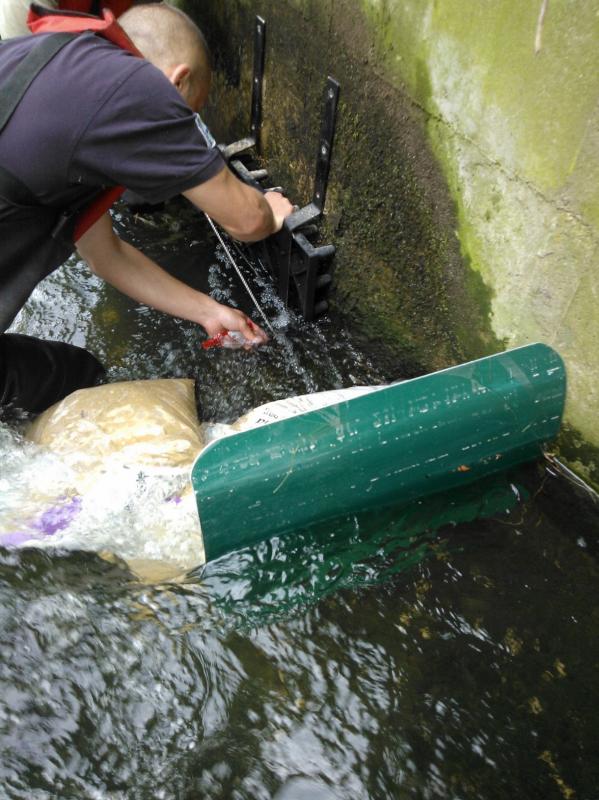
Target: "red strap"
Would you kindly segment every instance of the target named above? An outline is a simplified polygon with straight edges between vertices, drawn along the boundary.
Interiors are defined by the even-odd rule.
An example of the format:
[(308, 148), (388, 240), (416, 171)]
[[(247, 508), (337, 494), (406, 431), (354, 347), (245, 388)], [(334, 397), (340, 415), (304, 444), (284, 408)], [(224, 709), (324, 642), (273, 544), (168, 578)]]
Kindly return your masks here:
[(57, 32), (78, 33), (88, 31), (98, 34), (122, 48), (138, 56), (143, 57), (140, 52), (117, 22), (112, 11), (105, 8), (102, 12), (102, 18), (74, 12), (51, 10), (32, 4), (27, 17), (27, 24), (32, 33), (53, 33)]
[(133, 0), (106, 0), (103, 2), (103, 6), (110, 9), (116, 17), (118, 17), (132, 6)]
[[(79, 33), (90, 31), (99, 35), (137, 56), (143, 57), (125, 32), (116, 21), (113, 12), (104, 8), (101, 18), (72, 11), (56, 11), (32, 4), (26, 21), (33, 34), (65, 32)], [(104, 215), (123, 193), (125, 189), (121, 186), (115, 186), (103, 192), (80, 213), (75, 226), (73, 238), (75, 242)], [(73, 0), (69, 4), (81, 8), (83, 4)]]
[(82, 211), (79, 215), (76, 222), (73, 235), (73, 241), (76, 242), (102, 217), (121, 196), (126, 189), (121, 186), (117, 186), (109, 188), (103, 192)]

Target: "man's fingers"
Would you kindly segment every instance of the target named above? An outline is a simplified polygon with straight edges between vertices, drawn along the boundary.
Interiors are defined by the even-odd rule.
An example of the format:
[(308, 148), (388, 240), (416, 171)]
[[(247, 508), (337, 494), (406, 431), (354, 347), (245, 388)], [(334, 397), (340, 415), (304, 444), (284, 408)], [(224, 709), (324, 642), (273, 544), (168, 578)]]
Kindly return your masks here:
[(268, 336), (264, 330), (249, 318), (247, 316), (245, 320), (248, 328), (248, 334), (245, 334), (247, 339), (248, 339), (254, 343), (259, 344), (266, 343), (268, 340)]

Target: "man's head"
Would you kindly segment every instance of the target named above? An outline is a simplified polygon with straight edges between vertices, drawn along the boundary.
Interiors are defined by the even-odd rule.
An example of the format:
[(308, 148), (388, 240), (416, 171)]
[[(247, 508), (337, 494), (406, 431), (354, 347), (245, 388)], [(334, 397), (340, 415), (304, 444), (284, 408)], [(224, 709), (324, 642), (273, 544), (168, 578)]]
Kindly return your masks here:
[(165, 3), (150, 4), (134, 6), (122, 15), (118, 21), (143, 56), (161, 70), (171, 82), (194, 111), (198, 111), (205, 103), (208, 95), (211, 79), (210, 55), (203, 34), (191, 19), (182, 11)]

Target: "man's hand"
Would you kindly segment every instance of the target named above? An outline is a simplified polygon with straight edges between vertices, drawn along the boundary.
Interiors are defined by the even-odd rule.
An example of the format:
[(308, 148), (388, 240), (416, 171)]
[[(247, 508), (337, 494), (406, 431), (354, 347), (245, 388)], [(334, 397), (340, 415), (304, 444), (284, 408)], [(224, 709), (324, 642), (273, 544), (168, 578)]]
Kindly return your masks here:
[(294, 210), (292, 204), (280, 192), (269, 192), (265, 194), (239, 180), (227, 167), (214, 177), (183, 193), (195, 206), (205, 212), (234, 238), (240, 241), (251, 242), (262, 240), (281, 229), (284, 218)]
[(264, 194), (264, 198), (271, 208), (275, 222), (275, 229), (272, 233), (280, 231), (283, 225), (285, 218), (291, 214), (294, 208), (290, 201), (282, 193), (275, 191), (269, 191)]
[(210, 338), (226, 331), (239, 331), (246, 340), (245, 350), (264, 344), (269, 340), (265, 331), (239, 310), (215, 302), (201, 323)]

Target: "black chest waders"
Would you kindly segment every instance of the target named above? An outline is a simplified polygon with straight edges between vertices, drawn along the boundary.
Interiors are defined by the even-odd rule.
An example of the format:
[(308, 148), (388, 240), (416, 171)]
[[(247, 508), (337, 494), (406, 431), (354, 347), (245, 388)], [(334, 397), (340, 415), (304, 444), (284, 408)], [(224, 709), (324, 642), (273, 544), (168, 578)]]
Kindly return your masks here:
[[(65, 261), (75, 248), (69, 236), (77, 213), (97, 191), (84, 190), (75, 204), (60, 207), (43, 205), (31, 190), (0, 164), (0, 331), (5, 331), (38, 283)], [(0, 333), (0, 412), (9, 408), (38, 413), (75, 390), (94, 385), (104, 376), (104, 369), (98, 360), (84, 349), (60, 342), (46, 341), (20, 334)], [(30, 51), (6, 81), (0, 82), (0, 135), (29, 86), (43, 68), (75, 35), (58, 33), (47, 37)]]

